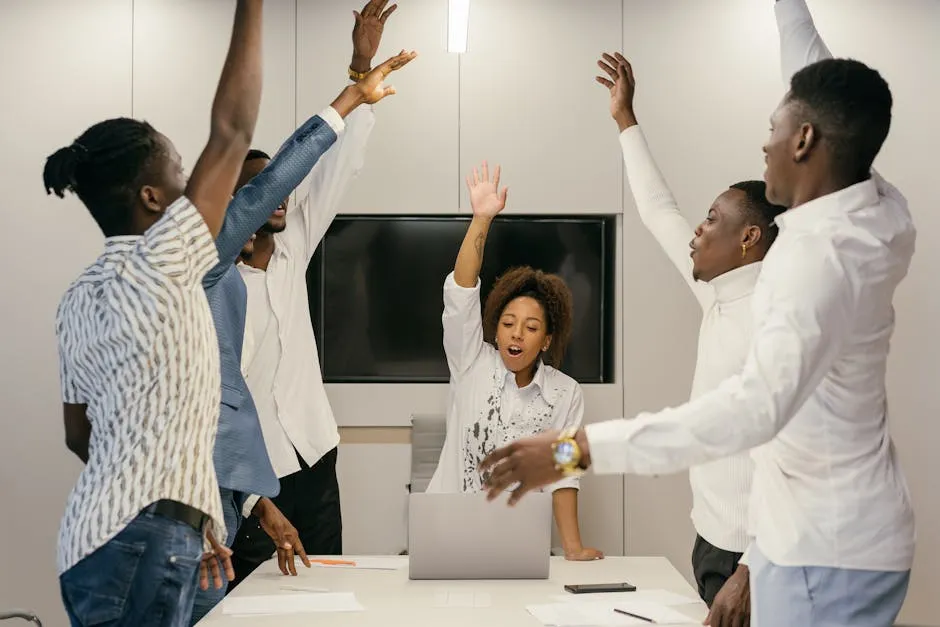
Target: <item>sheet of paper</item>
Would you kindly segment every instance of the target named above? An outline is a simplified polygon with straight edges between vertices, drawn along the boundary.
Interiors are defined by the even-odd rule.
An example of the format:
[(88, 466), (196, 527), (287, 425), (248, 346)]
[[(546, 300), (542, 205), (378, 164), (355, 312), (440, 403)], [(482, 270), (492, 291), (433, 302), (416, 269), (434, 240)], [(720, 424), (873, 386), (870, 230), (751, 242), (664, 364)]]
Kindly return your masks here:
[(346, 568), (376, 570), (400, 570), (408, 567), (409, 561), (408, 556), (381, 556), (377, 557), (341, 557), (333, 559), (329, 558), (311, 558), (311, 565), (320, 567), (331, 568)]
[(493, 604), (489, 593), (469, 590), (455, 590), (438, 590), (435, 594), (434, 607), (441, 608), (445, 607), (450, 608), (478, 608), (489, 607)]
[(675, 625), (683, 625), (696, 624), (692, 619), (672, 608), (661, 604), (637, 601), (621, 602), (617, 602), (613, 607), (641, 616), (652, 619), (656, 624)]
[[(625, 627), (639, 625), (648, 627), (651, 622), (614, 612), (612, 607), (596, 603), (556, 603), (551, 604), (527, 606), (526, 610), (546, 627)], [(654, 620), (657, 625), (694, 626), (698, 627), (699, 623), (667, 607), (654, 604), (641, 604), (617, 605), (622, 609)]]
[(614, 613), (612, 610), (586, 603), (558, 603), (554, 604), (532, 605), (526, 608), (528, 612), (546, 627), (613, 627), (639, 625), (650, 625), (647, 622)]
[(229, 596), (223, 602), (223, 614), (230, 615), (282, 615), (327, 612), (339, 612), (360, 611), (364, 610), (351, 591), (327, 593), (289, 593), (274, 595), (240, 596)]
[(584, 594), (568, 594), (553, 596), (552, 601), (569, 602), (602, 602), (612, 606), (618, 602), (624, 601), (628, 602), (635, 601), (654, 603), (665, 606), (675, 606), (700, 603), (700, 599), (687, 597), (662, 589), (643, 589), (631, 592)]

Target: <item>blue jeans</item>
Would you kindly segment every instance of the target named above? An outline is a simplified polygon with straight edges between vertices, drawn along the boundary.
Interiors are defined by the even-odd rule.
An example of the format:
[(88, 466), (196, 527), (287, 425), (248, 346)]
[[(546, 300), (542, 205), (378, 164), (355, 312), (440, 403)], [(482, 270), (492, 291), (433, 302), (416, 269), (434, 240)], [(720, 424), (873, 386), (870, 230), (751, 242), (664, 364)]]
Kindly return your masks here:
[(111, 540), (80, 561), (60, 576), (61, 595), (72, 627), (106, 626), (111, 627), (188, 627), (198, 582), (199, 566), (203, 550), (202, 534), (186, 523), (151, 513), (141, 513)]
[[(247, 497), (244, 493), (238, 492), (225, 488), (220, 488), (220, 492), (225, 523), (227, 531), (226, 546), (231, 547), (235, 539), (238, 528), (242, 521), (242, 507)], [(208, 590), (197, 589), (190, 625), (194, 625), (213, 609), (222, 599), (226, 593), (228, 584), (224, 572), (222, 572), (223, 588), (216, 589), (211, 581)]]
[(751, 627), (889, 627), (893, 625), (905, 598), (911, 571), (874, 571), (819, 567), (783, 567), (771, 562), (752, 544), (749, 559), (751, 598), (752, 602)]

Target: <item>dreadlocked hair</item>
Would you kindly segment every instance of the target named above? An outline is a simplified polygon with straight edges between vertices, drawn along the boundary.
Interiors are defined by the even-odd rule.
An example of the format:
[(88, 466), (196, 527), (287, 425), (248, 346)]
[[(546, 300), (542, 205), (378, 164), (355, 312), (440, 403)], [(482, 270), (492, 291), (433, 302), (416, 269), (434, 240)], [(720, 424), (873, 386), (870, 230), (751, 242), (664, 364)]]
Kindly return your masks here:
[(43, 180), (46, 191), (62, 198), (67, 190), (76, 194), (87, 208), (106, 236), (127, 234), (130, 228), (131, 212), (139, 190), (156, 159), (164, 150), (156, 130), (148, 123), (124, 117), (106, 120), (91, 126), (69, 146), (61, 148), (47, 158), (43, 173)]
[(564, 360), (565, 352), (571, 335), (573, 318), (573, 305), (571, 292), (562, 278), (527, 266), (511, 268), (497, 279), (486, 299), (483, 314), (484, 340), (495, 346), (498, 323), (506, 306), (516, 298), (525, 296), (533, 298), (540, 304), (546, 317), (547, 333), (553, 337), (548, 350), (543, 354), (543, 362), (555, 368), (560, 368)]

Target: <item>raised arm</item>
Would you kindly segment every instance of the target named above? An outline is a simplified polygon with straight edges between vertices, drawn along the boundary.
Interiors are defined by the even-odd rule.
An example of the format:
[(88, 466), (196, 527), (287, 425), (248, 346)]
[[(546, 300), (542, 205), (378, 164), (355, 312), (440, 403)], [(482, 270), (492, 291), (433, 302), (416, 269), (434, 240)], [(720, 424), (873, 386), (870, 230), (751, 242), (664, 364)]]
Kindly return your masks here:
[(221, 230), (226, 210), (254, 133), (260, 104), (262, 83), (262, 0), (238, 0), (230, 45), (212, 107), (209, 139), (197, 161), (184, 193), (197, 208), (214, 238)]
[(693, 280), (689, 244), (694, 236), (694, 229), (683, 216), (672, 193), (660, 171), (647, 144), (644, 134), (638, 124), (633, 104), (636, 85), (631, 65), (619, 52), (613, 55), (605, 53), (597, 65), (607, 76), (599, 76), (595, 79), (610, 90), (610, 111), (620, 130), (620, 141), (628, 180), (641, 221), (656, 239), (692, 291), (700, 305), (704, 308), (711, 303), (712, 293), (708, 285)]
[[(780, 43), (780, 55), (782, 78), (788, 87), (793, 75), (806, 66), (833, 57), (818, 31), (811, 13), (805, 0), (775, 0), (775, 11)], [(900, 192), (884, 180), (873, 167), (872, 171), (881, 195), (893, 196), (903, 202)]]
[(505, 207), (508, 191), (506, 187), (499, 191), (500, 167), (496, 167), (492, 181), (489, 177), (488, 165), (484, 161), (481, 174), (475, 167), (472, 175), (466, 179), (471, 201), (473, 216), (458, 253), (453, 273), (446, 278), (444, 288), (444, 310), (442, 318), (444, 348), (453, 382), (468, 370), (480, 353), (484, 342), (482, 324), (479, 277), (487, 234), (493, 219)]
[(792, 76), (802, 68), (824, 59), (833, 57), (817, 30), (805, 0), (775, 0), (775, 11), (780, 41), (780, 56), (783, 81), (788, 85)]
[(369, 0), (360, 12), (354, 12), (355, 21), (352, 33), (353, 52), (349, 70), (350, 78), (357, 81), (346, 90), (359, 94), (368, 105), (359, 107), (347, 118), (345, 130), (337, 143), (311, 173), (309, 181), (302, 189), (297, 200), (297, 207), (291, 214), (282, 241), (308, 259), (313, 256), (320, 241), (338, 212), (340, 201), (364, 165), (366, 146), (375, 123), (373, 104), (386, 95), (394, 93), (394, 89), (381, 87), (381, 83), (389, 72), (399, 69), (414, 58), (415, 54), (402, 52), (380, 66), (385, 70), (377, 72), (371, 69), (371, 64), (380, 44), (386, 21), (398, 6), (393, 5), (385, 9), (388, 0)]
[(231, 202), (220, 231), (216, 239), (219, 262), (203, 279), (203, 286), (208, 287), (216, 283), (235, 260), (244, 245), (255, 232), (262, 227), (277, 207), (301, 182), (321, 157), (336, 142), (337, 134), (325, 118), (341, 115), (331, 107), (325, 111), (307, 121), (284, 143), (268, 165), (256, 176), (238, 190)]

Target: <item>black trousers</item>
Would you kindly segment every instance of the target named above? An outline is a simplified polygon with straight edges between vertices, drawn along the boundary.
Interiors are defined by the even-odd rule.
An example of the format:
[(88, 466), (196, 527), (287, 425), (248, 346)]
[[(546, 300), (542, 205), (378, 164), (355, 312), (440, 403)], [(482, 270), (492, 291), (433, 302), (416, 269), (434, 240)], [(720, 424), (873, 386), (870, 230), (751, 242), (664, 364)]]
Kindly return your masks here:
[(703, 538), (697, 535), (692, 554), (692, 563), (694, 575), (698, 586), (699, 595), (706, 604), (710, 608), (717, 593), (735, 571), (743, 554), (727, 551), (714, 546)]
[[(310, 468), (298, 454), (301, 470), (280, 479), (280, 493), (272, 500), (296, 529), (307, 555), (342, 555), (342, 523), (339, 490), (336, 472), (337, 450), (334, 448)], [(242, 522), (232, 547), (232, 561), (236, 576), (227, 588), (229, 592), (233, 589), (262, 563), (271, 558), (276, 550), (275, 544), (263, 529), (258, 518), (253, 515)]]

